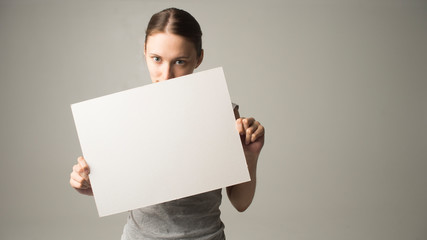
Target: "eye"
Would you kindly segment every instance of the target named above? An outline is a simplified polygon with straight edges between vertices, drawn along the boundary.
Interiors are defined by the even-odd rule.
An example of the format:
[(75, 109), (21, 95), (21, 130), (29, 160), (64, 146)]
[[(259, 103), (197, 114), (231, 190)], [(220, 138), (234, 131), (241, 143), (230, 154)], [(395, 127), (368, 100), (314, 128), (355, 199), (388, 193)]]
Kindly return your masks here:
[(160, 57), (155, 56), (151, 58), (156, 62), (160, 62), (161, 61)]
[(184, 65), (185, 63), (185, 61), (183, 60), (176, 60), (175, 64), (180, 65)]

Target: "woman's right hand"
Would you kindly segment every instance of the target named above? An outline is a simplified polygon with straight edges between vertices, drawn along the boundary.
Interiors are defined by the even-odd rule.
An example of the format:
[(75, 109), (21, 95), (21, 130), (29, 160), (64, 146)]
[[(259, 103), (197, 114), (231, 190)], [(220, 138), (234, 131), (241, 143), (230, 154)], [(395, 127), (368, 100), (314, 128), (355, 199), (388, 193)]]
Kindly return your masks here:
[(73, 166), (73, 170), (70, 175), (70, 185), (80, 193), (86, 195), (93, 196), (93, 194), (89, 177), (90, 170), (88, 165), (83, 157), (79, 157), (77, 160), (77, 164)]

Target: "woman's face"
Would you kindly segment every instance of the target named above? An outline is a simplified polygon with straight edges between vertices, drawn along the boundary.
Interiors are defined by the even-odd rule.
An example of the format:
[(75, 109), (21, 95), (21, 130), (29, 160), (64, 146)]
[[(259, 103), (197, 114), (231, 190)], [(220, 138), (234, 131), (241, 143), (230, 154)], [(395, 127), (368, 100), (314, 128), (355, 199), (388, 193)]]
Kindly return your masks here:
[(203, 50), (200, 57), (197, 57), (197, 53), (194, 45), (192, 42), (181, 36), (169, 33), (157, 33), (147, 37), (147, 40), (144, 52), (147, 65), (153, 83), (167, 80), (173, 78), (190, 74), (201, 64), (203, 57)]

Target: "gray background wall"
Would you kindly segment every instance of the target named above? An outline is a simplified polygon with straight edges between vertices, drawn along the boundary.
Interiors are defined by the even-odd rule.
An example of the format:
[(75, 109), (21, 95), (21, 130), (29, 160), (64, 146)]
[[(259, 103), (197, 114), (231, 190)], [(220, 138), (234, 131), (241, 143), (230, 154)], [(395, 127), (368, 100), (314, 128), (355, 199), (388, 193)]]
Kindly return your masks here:
[(198, 19), (204, 32), (205, 60), (200, 70), (224, 66), (232, 100), (240, 104), (242, 116), (254, 116), (266, 126), (267, 139), (259, 165), (259, 180), (256, 198), (247, 213), (237, 213), (224, 197), (222, 209), (228, 239), (412, 239), (427, 240), (427, 1), (332, 1), (297, 1), (0, 1), (0, 155), (0, 239), (119, 239), (127, 214), (98, 218), (93, 198), (79, 195), (70, 187), (68, 181), (72, 166), (81, 153), (69, 104), (150, 83), (142, 53), (142, 45), (146, 24), (152, 14), (167, 7), (174, 6), (186, 9)]

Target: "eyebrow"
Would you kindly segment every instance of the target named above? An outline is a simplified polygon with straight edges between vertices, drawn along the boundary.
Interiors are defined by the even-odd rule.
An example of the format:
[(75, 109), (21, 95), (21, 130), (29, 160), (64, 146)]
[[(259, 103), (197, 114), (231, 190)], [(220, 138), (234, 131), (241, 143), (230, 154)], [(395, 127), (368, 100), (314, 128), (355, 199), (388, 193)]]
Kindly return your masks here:
[[(188, 59), (191, 57), (183, 55), (181, 56), (174, 58), (176, 59)], [(149, 53), (149, 55), (157, 56), (162, 57), (158, 54), (154, 53)]]

